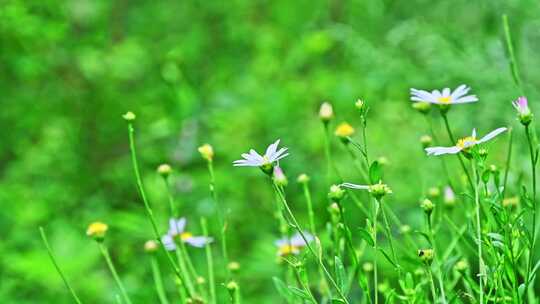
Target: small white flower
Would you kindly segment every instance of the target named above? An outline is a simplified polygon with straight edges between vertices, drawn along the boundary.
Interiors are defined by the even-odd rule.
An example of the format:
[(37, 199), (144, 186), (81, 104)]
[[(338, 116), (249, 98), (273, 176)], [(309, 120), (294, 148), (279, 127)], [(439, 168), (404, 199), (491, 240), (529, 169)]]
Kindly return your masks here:
[[(307, 245), (306, 241), (302, 237), (297, 231), (291, 238), (287, 238), (287, 237), (276, 240), (275, 244), (278, 248), (278, 255), (283, 256), (291, 254), (295, 255), (299, 254), (301, 249)], [(314, 237), (308, 232), (303, 232), (304, 235), (308, 243), (313, 241)]]
[(186, 243), (194, 247), (198, 247), (200, 248), (213, 241), (213, 239), (209, 237), (201, 236), (193, 236), (193, 234), (189, 232), (185, 231), (186, 219), (182, 217), (177, 220), (172, 217), (169, 221), (169, 229), (166, 235), (162, 236), (162, 241), (167, 250), (172, 251), (176, 249), (176, 241), (181, 241)]
[(429, 147), (425, 149), (428, 155), (434, 155), (436, 156), (446, 154), (456, 154), (471, 147), (488, 141), (507, 130), (507, 128), (503, 127), (495, 130), (489, 133), (485, 136), (480, 139), (476, 139), (476, 129), (473, 129), (472, 135), (458, 140), (455, 146), (449, 147)]
[(471, 88), (465, 85), (461, 85), (451, 92), (450, 88), (444, 88), (442, 92), (438, 90), (434, 90), (430, 92), (424, 90), (420, 90), (412, 88), (410, 90), (411, 100), (417, 102), (425, 102), (442, 105), (454, 104), (469, 103), (478, 101), (478, 98), (474, 95), (466, 95)]
[(278, 145), (280, 141), (279, 138), (275, 143), (271, 144), (266, 150), (265, 154), (262, 156), (252, 149), (247, 153), (242, 154), (243, 159), (234, 161), (233, 164), (235, 166), (245, 166), (260, 167), (270, 165), (279, 160), (289, 155), (287, 152), (286, 154), (287, 148), (282, 148), (278, 150)]

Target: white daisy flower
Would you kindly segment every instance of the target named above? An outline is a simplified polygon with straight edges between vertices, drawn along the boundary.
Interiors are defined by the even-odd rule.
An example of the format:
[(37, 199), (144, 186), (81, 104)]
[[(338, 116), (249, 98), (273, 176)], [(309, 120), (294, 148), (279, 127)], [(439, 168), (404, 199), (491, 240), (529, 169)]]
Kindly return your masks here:
[(279, 139), (268, 147), (264, 155), (259, 155), (256, 151), (252, 149), (247, 153), (242, 154), (243, 159), (234, 161), (232, 166), (241, 166), (264, 167), (272, 167), (273, 163), (278, 161), (283, 158), (290, 154), (285, 152), (289, 149), (286, 148), (277, 149), (280, 141)]
[(169, 221), (169, 229), (166, 235), (162, 236), (162, 241), (167, 250), (171, 251), (176, 250), (176, 241), (181, 241), (186, 243), (194, 247), (200, 248), (213, 241), (213, 239), (209, 237), (201, 236), (195, 236), (190, 232), (185, 231), (185, 227), (187, 222), (186, 218), (181, 217), (177, 220), (172, 217)]
[[(290, 238), (286, 237), (276, 240), (275, 244), (278, 248), (277, 255), (281, 256), (291, 255), (289, 254), (295, 255), (299, 254), (302, 248), (306, 246), (307, 244), (299, 233), (297, 232)], [(303, 232), (305, 237), (308, 242), (313, 242), (314, 238), (311, 234), (307, 232)]]
[(460, 152), (468, 149), (475, 145), (483, 143), (488, 141), (507, 130), (507, 128), (503, 127), (495, 130), (489, 133), (485, 136), (480, 139), (476, 139), (476, 129), (473, 128), (472, 135), (458, 140), (455, 146), (449, 147), (429, 147), (425, 149), (428, 155), (434, 155), (436, 156), (446, 154), (456, 154)]
[(425, 102), (442, 105), (458, 104), (465, 103), (469, 103), (478, 101), (477, 95), (467, 95), (470, 89), (471, 88), (465, 85), (461, 85), (452, 92), (449, 88), (445, 88), (441, 91), (437, 90), (430, 92), (424, 90), (420, 90), (412, 88), (410, 90), (411, 100), (417, 102)]

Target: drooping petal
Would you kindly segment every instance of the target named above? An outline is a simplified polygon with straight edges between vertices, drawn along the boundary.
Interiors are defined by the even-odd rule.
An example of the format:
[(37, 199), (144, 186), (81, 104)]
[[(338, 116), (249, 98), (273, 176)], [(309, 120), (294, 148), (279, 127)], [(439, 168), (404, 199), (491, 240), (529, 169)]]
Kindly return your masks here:
[(174, 218), (170, 218), (169, 221), (169, 227), (168, 234), (171, 235), (176, 235), (180, 233), (177, 228), (176, 220)]
[(470, 89), (470, 88), (463, 84), (459, 86), (451, 93), (452, 100), (456, 100), (468, 93), (468, 92)]
[(489, 133), (479, 140), (478, 139), (478, 143), (482, 143), (490, 140), (500, 134), (506, 131), (508, 129), (505, 127), (501, 127)]
[(442, 91), (442, 97), (449, 97), (451, 93), (451, 92), (449, 88), (444, 88)]
[(281, 148), (280, 150), (276, 152), (270, 157), (269, 156), (269, 161), (272, 162), (276, 161), (288, 155), (288, 153), (285, 154), (287, 155), (282, 155), (289, 149), (287, 148)]
[(263, 160), (263, 156), (262, 156), (253, 149), (250, 149), (250, 151), (251, 159), (255, 160), (260, 161), (262, 162)]
[(462, 150), (460, 147), (455, 146), (451, 147), (429, 147), (424, 150), (427, 152), (427, 155), (433, 155), (437, 156), (445, 154), (454, 154), (458, 153)]
[(172, 251), (176, 249), (176, 245), (174, 241), (172, 236), (168, 234), (167, 234), (163, 236), (162, 236), (161, 240), (163, 244), (167, 250)]
[(354, 189), (367, 190), (369, 189), (369, 185), (362, 185), (350, 183), (343, 183), (339, 185), (348, 188)]
[(431, 93), (427, 91), (423, 90), (420, 90), (412, 88), (410, 89), (411, 99), (411, 100), (421, 102), (434, 102), (434, 99)]
[(199, 236), (193, 236), (195, 237), (191, 237), (185, 240), (185, 242), (194, 247), (199, 247), (199, 248), (203, 247), (207, 244), (213, 241), (213, 239), (209, 237)]
[(233, 166), (241, 167), (242, 166), (259, 166), (259, 162), (258, 164), (256, 161), (238, 160), (233, 162)]
[(187, 221), (185, 217), (183, 217), (179, 219), (178, 220), (176, 223), (178, 233), (180, 233), (184, 232)]

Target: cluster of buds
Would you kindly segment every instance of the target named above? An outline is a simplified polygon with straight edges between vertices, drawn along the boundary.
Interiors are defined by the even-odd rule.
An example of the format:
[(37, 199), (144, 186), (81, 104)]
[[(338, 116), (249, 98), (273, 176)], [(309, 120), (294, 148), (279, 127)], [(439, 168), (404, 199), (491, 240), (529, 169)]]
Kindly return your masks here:
[(108, 229), (108, 225), (104, 223), (97, 221), (99, 222), (94, 222), (89, 225), (86, 232), (87, 236), (91, 237), (95, 240), (99, 242), (101, 242), (104, 240), (106, 233)]
[(533, 118), (533, 115), (528, 106), (528, 101), (526, 97), (522, 96), (512, 103), (515, 109), (517, 110), (518, 118), (521, 124), (525, 126), (528, 126), (531, 122)]
[(434, 253), (433, 249), (421, 249), (419, 250), (418, 251), (418, 256), (423, 263), (430, 266), (433, 261), (434, 257)]

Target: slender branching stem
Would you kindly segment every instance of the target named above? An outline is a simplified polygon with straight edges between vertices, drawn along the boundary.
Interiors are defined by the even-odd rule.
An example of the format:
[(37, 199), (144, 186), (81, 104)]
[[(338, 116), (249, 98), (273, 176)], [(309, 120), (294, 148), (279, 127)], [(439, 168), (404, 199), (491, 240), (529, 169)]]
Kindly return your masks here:
[(100, 241), (98, 244), (100, 250), (112, 275), (118, 288), (119, 288), (122, 298), (123, 299), (125, 303), (130, 304), (132, 303), (119, 276), (113, 263), (110, 257), (110, 255), (106, 246)]
[(378, 269), (377, 260), (378, 248), (377, 237), (378, 215), (380, 206), (380, 202), (379, 201), (375, 199), (374, 202), (374, 206), (372, 222), (373, 228), (373, 236), (372, 234), (374, 245), (374, 249), (375, 253), (373, 259), (373, 264), (374, 266), (373, 273), (374, 283), (373, 281), (374, 287), (374, 299), (375, 304), (378, 304)]
[(528, 258), (527, 269), (526, 284), (528, 288), (532, 268), (537, 235), (536, 216), (537, 205), (536, 200), (536, 157), (534, 148), (534, 144), (531, 135), (531, 131), (529, 125), (525, 125), (525, 129), (527, 140), (530, 156), (531, 169), (532, 179), (532, 206), (533, 204), (532, 212), (533, 210), (532, 219), (532, 241), (530, 247)]
[[(212, 252), (212, 250), (210, 242), (207, 242), (205, 246), (207, 266), (208, 271), (209, 289), (210, 293), (209, 298), (209, 303), (216, 303), (216, 295), (215, 286), (214, 269), (213, 271), (214, 266)], [(208, 238), (208, 232), (207, 223), (205, 218), (201, 218), (201, 224), (203, 232), (203, 235)]]
[[(441, 111), (441, 115), (443, 118), (446, 130), (448, 134), (450, 141), (451, 139), (452, 144), (456, 144), (456, 141), (451, 130), (451, 128), (447, 117), (447, 113)], [(467, 179), (472, 190), (473, 186), (473, 183), (471, 179), (470, 175), (464, 162), (462, 157), (458, 152), (457, 156), (460, 164), (463, 170), (467, 177)]]
[(82, 303), (74, 290), (61, 269), (58, 264), (51, 248), (48, 241), (44, 230), (43, 227), (39, 227), (41, 237), (44, 245), (53, 264), (56, 270), (61, 277), (66, 287), (69, 291), (75, 303), (80, 304)]
[(474, 191), (475, 207), (477, 235), (475, 236), (477, 237), (479, 273), (478, 277), (479, 281), (479, 303), (483, 304), (484, 292), (484, 288), (483, 284), (485, 273), (485, 268), (483, 260), (482, 251), (482, 236), (481, 231), (480, 210), (481, 210), (480, 206), (480, 202), (478, 186), (478, 174), (477, 169), (476, 160), (472, 160), (473, 173), (474, 183)]
[(156, 289), (157, 294), (161, 304), (169, 304), (169, 302), (166, 295), (159, 266), (156, 256), (152, 253), (151, 255), (150, 253), (150, 261), (152, 273)]
[(339, 296), (345, 303), (350, 304), (346, 297), (341, 290), (324, 264), (321, 257), (316, 253), (310, 244), (297, 220), (289, 206), (282, 190), (273, 182), (274, 189), (278, 195), (284, 208), (294, 227), (298, 232), (304, 241), (308, 250), (313, 256), (316, 260), (319, 265), (323, 270), (328, 279), (331, 284), (336, 290)]
[(442, 262), (441, 264), (440, 256), (438, 251), (438, 247), (435, 240), (433, 227), (431, 217), (430, 215), (426, 214), (426, 218), (428, 226), (428, 231), (431, 244), (433, 248), (435, 261), (437, 267), (438, 275), (439, 289), (440, 287), (441, 293), (442, 303), (445, 304), (447, 303), (446, 298), (445, 289), (445, 285), (443, 279)]
[(432, 295), (433, 303), (436, 303), (437, 301), (436, 289), (435, 287), (431, 266), (427, 265), (426, 266), (426, 271), (427, 271), (430, 283), (430, 286)]

